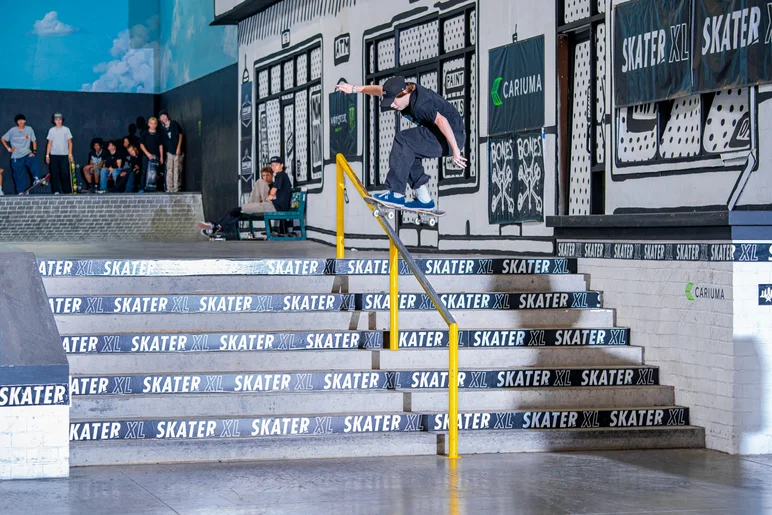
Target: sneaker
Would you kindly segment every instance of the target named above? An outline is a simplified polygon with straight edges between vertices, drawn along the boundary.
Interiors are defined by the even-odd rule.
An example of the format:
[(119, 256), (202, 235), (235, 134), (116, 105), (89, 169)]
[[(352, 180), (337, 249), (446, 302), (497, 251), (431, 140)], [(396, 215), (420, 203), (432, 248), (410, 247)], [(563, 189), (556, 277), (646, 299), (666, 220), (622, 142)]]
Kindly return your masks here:
[(213, 231), (215, 228), (214, 224), (207, 222), (203, 222), (203, 221), (198, 223), (198, 228), (206, 230)]
[(0, 189), (0, 196), (4, 196), (5, 195), (2, 189)]
[(101, 189), (97, 191), (98, 194), (102, 194), (106, 193), (106, 190), (101, 190)]
[(372, 198), (384, 204), (393, 206), (398, 207), (405, 207), (405, 196), (398, 197), (391, 191), (386, 192), (373, 195), (372, 194)]
[(214, 230), (212, 229), (201, 229), (200, 232), (201, 235), (207, 238), (211, 238), (213, 236), (214, 232)]
[(60, 195), (60, 192), (54, 192), (54, 195)]
[(416, 199), (406, 204), (405, 207), (409, 209), (433, 210), (435, 210), (436, 206), (434, 200), (429, 200), (431, 201), (425, 203), (416, 198)]

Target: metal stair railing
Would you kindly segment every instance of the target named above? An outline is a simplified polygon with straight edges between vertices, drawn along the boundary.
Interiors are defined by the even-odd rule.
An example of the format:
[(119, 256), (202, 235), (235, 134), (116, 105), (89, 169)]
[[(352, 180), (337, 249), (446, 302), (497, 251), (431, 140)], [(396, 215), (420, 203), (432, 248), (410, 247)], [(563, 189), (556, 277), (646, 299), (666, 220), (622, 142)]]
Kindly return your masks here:
[[(397, 352), (399, 344), (398, 319), (399, 299), (398, 292), (399, 256), (401, 256), (435, 306), (437, 310), (449, 327), (449, 359), (448, 388), (449, 392), (448, 427), (449, 442), (448, 449), (448, 458), (453, 459), (458, 457), (458, 324), (422, 271), (388, 220), (381, 216), (375, 216), (390, 240), (389, 251), (389, 262), (390, 286), (389, 290), (390, 306), (390, 334), (389, 349)], [(337, 223), (336, 228), (336, 259), (343, 259), (345, 255), (344, 213), (346, 200), (346, 185), (345, 180), (347, 176), (363, 199), (370, 196), (367, 190), (356, 175), (343, 155), (337, 153), (336, 160), (337, 203), (336, 208)], [(373, 213), (375, 209), (371, 204), (365, 203)]]

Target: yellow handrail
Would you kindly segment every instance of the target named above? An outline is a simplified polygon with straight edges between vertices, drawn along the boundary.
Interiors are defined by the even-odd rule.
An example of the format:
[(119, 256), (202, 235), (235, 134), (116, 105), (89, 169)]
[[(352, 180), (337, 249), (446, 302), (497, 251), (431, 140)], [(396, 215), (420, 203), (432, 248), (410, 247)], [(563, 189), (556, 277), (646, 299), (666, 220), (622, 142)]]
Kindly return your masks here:
[[(399, 335), (398, 319), (399, 298), (398, 294), (399, 256), (400, 254), (449, 327), (449, 372), (448, 377), (449, 397), (448, 430), (449, 439), (448, 458), (458, 459), (458, 324), (427, 279), (388, 221), (379, 216), (376, 218), (389, 238), (390, 292), (390, 350), (398, 350)], [(354, 172), (342, 154), (337, 154), (336, 159), (337, 206), (336, 235), (336, 258), (343, 259), (345, 255), (344, 215), (345, 205), (345, 180), (347, 176), (363, 199), (370, 196), (366, 189)], [(366, 203), (370, 210), (376, 210), (371, 204)]]

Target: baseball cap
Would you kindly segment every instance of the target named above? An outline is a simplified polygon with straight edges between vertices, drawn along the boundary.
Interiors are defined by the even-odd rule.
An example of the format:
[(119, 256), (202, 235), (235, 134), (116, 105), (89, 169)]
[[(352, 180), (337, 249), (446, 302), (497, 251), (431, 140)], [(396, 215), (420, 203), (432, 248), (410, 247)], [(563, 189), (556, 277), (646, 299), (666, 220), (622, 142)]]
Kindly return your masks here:
[(391, 109), (391, 105), (394, 101), (397, 95), (403, 91), (406, 87), (406, 82), (404, 77), (399, 76), (395, 76), (386, 81), (383, 86), (383, 97), (381, 101), (381, 112), (385, 112)]
[(271, 163), (275, 163), (284, 164), (284, 163), (283, 159), (279, 156), (272, 156), (269, 161)]
[(61, 113), (57, 112), (58, 113), (54, 113), (53, 117), (54, 119), (58, 118), (63, 119), (63, 115)]

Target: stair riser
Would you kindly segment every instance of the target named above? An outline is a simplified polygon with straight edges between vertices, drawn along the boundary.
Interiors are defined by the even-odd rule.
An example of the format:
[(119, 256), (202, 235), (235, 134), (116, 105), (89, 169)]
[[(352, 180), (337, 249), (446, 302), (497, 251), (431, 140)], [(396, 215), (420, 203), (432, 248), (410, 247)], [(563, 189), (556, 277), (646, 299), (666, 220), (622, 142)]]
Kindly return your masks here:
[(71, 419), (94, 420), (113, 418), (216, 417), (239, 417), (246, 413), (258, 416), (281, 416), (302, 413), (312, 413), (318, 416), (340, 413), (397, 413), (403, 411), (404, 393), (393, 391), (372, 392), (317, 392), (313, 394), (291, 392), (224, 394), (189, 394), (145, 396), (117, 396), (77, 397), (73, 399), (70, 413)]
[(138, 442), (114, 441), (97, 444), (72, 442), (70, 447), (70, 466), (95, 465), (148, 464), (161, 463), (299, 459), (437, 455), (437, 435), (426, 433), (391, 433), (363, 435), (329, 435), (321, 437), (282, 438), (263, 438), (257, 446), (254, 439), (236, 440), (165, 441)]
[[(674, 402), (674, 392), (671, 386), (637, 386), (631, 387), (579, 388), (560, 389), (554, 388), (535, 388), (519, 390), (459, 391), (459, 410), (488, 410), (495, 411), (557, 409), (599, 409), (643, 405), (655, 407), (662, 406), (672, 406)], [(415, 412), (435, 412), (447, 410), (448, 404), (447, 391), (406, 391), (405, 408)]]
[[(86, 278), (70, 277), (43, 279), (48, 296), (87, 296), (143, 294), (168, 295), (229, 293), (244, 294), (267, 293), (328, 293), (339, 292), (342, 286), (344, 291), (361, 293), (389, 291), (389, 276), (356, 276), (344, 277), (324, 276), (207, 276), (203, 277), (90, 277)], [(548, 291), (587, 291), (587, 281), (584, 275), (504, 275), (500, 276), (431, 276), (430, 282), (437, 292), (484, 291), (496, 292), (519, 291), (525, 292)], [(422, 292), (422, 288), (414, 276), (400, 276), (399, 289), (403, 292)]]
[[(291, 330), (310, 331), (326, 329), (372, 330), (389, 330), (389, 312), (324, 312), (315, 313), (164, 314), (151, 316), (121, 315), (59, 315), (55, 316), (60, 334), (84, 334), (142, 333), (162, 331), (196, 331), (204, 328), (208, 331), (232, 332), (237, 331), (264, 331)], [(484, 327), (494, 329), (533, 328), (585, 328), (614, 326), (614, 311), (610, 309), (584, 309), (578, 310), (464, 311), (452, 311), (453, 315), (460, 327)], [(447, 329), (447, 325), (437, 312), (414, 312), (404, 311), (399, 314), (400, 327), (407, 329)]]

